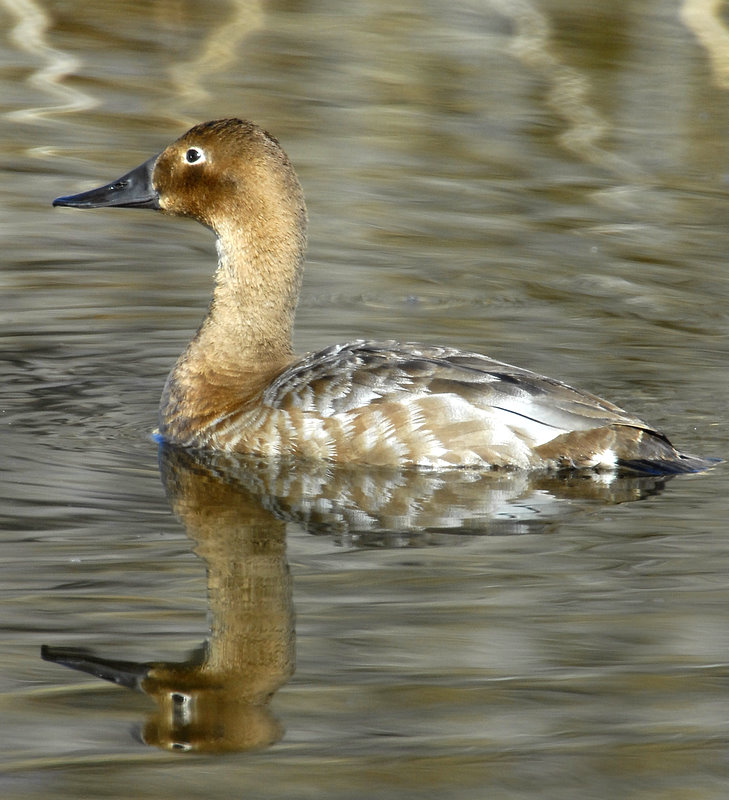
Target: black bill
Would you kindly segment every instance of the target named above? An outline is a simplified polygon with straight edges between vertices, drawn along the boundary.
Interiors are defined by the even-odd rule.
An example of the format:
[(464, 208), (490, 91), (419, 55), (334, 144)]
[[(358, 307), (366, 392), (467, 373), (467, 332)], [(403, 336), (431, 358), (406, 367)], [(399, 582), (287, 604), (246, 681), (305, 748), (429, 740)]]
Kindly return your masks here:
[(158, 156), (155, 156), (111, 183), (79, 194), (56, 198), (53, 202), (53, 206), (80, 208), (117, 207), (146, 208), (160, 209), (159, 197), (152, 183), (152, 173)]

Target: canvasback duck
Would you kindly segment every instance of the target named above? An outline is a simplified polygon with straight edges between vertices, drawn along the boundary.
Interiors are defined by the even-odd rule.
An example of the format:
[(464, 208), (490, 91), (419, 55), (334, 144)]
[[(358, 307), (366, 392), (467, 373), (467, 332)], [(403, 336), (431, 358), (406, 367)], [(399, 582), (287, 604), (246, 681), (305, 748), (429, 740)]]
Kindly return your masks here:
[(279, 457), (322, 459), (340, 463), (443, 469), (458, 467), (486, 468), (630, 470), (666, 474), (702, 470), (713, 462), (678, 452), (663, 434), (609, 402), (556, 380), (476, 354), (440, 346), (357, 340), (297, 358), (292, 347), (292, 333), (304, 262), (307, 218), (302, 189), (290, 161), (275, 138), (250, 121), (227, 119), (198, 124), (161, 152), (110, 184), (79, 194), (57, 198), (53, 205), (77, 208), (117, 207), (150, 208), (198, 220), (216, 233), (219, 258), (212, 301), (201, 326), (168, 377), (161, 400), (158, 432), (161, 439), (187, 447)]

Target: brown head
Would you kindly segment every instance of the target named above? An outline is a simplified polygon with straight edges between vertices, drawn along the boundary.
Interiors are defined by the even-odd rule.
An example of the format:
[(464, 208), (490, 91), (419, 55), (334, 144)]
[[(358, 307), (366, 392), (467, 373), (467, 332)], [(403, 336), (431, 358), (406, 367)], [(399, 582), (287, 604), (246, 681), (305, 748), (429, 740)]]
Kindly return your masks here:
[(231, 224), (238, 226), (264, 219), (270, 223), (278, 221), (303, 237), (307, 225), (303, 193), (293, 168), (277, 140), (253, 123), (237, 119), (224, 119), (196, 125), (168, 147), (157, 157), (152, 175), (152, 182), (162, 211), (176, 215), (193, 217), (222, 236)]
[(306, 241), (306, 212), (302, 189), (290, 161), (275, 139), (252, 122), (236, 119), (226, 119), (197, 124), (160, 153), (112, 183), (80, 194), (56, 199), (53, 205), (80, 208), (121, 207), (157, 209), (172, 215), (191, 217), (212, 229), (218, 235), (220, 260), (213, 303), (204, 325), (221, 361), (246, 360), (243, 351), (249, 350), (251, 360), (278, 361), (291, 354), (291, 333), (300, 284)]
[(306, 216), (303, 193), (291, 163), (275, 138), (253, 123), (238, 119), (223, 119), (196, 125), (160, 153), (111, 183), (77, 195), (58, 197), (52, 205), (81, 208), (116, 207), (151, 208), (175, 215), (193, 217), (223, 236), (231, 224), (246, 226), (246, 222), (264, 219), (279, 220), (301, 239), (305, 238)]

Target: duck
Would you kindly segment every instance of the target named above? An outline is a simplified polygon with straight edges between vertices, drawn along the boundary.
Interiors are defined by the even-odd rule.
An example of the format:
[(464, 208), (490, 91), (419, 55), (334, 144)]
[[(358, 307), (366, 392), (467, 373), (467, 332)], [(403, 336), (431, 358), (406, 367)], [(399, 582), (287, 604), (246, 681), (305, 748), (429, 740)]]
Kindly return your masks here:
[(153, 209), (168, 215), (192, 218), (214, 231), (218, 256), (212, 299), (200, 327), (170, 372), (162, 392), (156, 436), (163, 442), (195, 450), (247, 454), (263, 458), (325, 461), (337, 464), (441, 470), (455, 469), (572, 470), (669, 474), (701, 471), (715, 461), (679, 452), (663, 433), (607, 400), (532, 371), (452, 347), (408, 342), (355, 340), (297, 357), (292, 343), (295, 313), (301, 287), (307, 238), (307, 212), (302, 188), (291, 162), (276, 138), (253, 122), (233, 117), (197, 124), (156, 155), (109, 184), (54, 200), (52, 205), (77, 209), (112, 208)]

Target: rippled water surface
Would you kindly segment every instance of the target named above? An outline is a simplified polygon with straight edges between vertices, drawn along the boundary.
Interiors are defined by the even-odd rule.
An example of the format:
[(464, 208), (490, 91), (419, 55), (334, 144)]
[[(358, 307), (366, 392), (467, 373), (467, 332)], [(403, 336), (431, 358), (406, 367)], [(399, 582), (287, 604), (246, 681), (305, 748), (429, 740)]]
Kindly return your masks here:
[(273, 472), (264, 464), (199, 463), (181, 453), (159, 451), (150, 436), (165, 375), (205, 311), (216, 253), (210, 233), (193, 224), (142, 211), (50, 209), (51, 198), (109, 181), (158, 151), (195, 121), (233, 115), (253, 118), (279, 137), (299, 171), (310, 213), (309, 263), (298, 317), (297, 347), (302, 351), (354, 337), (417, 339), (475, 349), (594, 390), (665, 429), (684, 450), (728, 458), (729, 26), (714, 2), (523, 0), (308, 2), (3, 0), (0, 4), (1, 259), (0, 280), (0, 517), (2, 524), (0, 651), (0, 794), (5, 798), (251, 797), (266, 798), (724, 798), (729, 777), (729, 490), (726, 466), (665, 482), (530, 479), (520, 475), (462, 478), (349, 471)]

